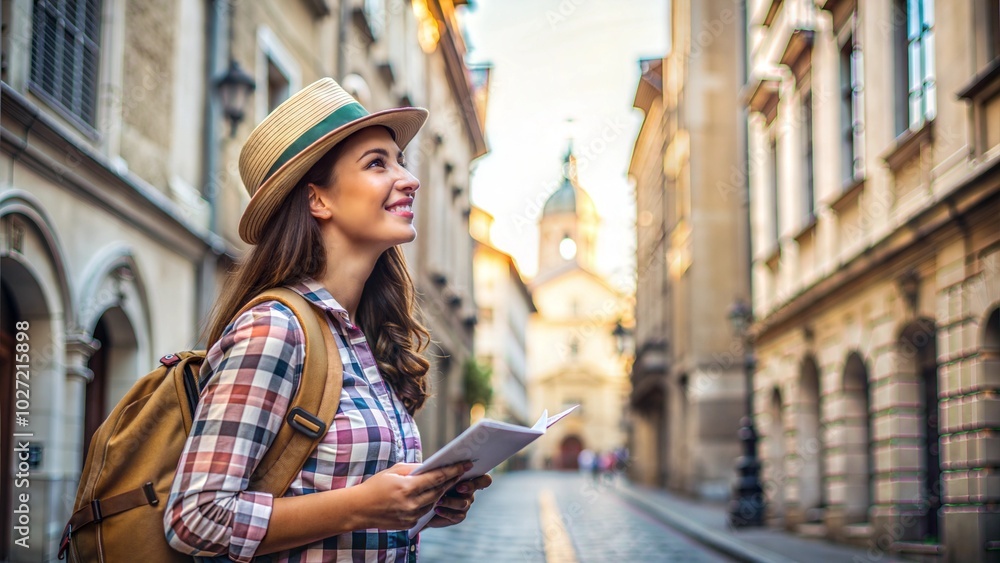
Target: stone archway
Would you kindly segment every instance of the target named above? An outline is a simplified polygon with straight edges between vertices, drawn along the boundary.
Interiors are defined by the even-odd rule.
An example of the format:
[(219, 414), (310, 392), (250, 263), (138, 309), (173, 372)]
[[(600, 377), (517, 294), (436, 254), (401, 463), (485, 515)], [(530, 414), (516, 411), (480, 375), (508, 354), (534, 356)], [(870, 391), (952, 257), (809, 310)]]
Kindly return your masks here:
[[(150, 347), (153, 338), (152, 316), (149, 306), (149, 300), (143, 275), (130, 246), (114, 242), (95, 254), (81, 276), (77, 294), (79, 305), (77, 313), (78, 325), (85, 333), (92, 333), (100, 317), (111, 309), (118, 308), (125, 314), (137, 341), (139, 356), (148, 363), (153, 357)], [(156, 361), (142, 366), (141, 374), (155, 367)]]
[(824, 452), (823, 429), (821, 420), (819, 368), (814, 357), (810, 355), (804, 358), (800, 367), (800, 375), (798, 392), (797, 451), (801, 464), (798, 477), (799, 489), (799, 503), (800, 517), (803, 522), (822, 522), (822, 513), (827, 501), (824, 480)]
[(842, 450), (847, 458), (842, 465), (845, 489), (842, 493), (845, 523), (864, 522), (868, 520), (868, 511), (874, 497), (872, 476), (874, 465), (872, 446), (871, 406), (868, 370), (862, 357), (856, 352), (850, 352), (844, 366), (843, 382), (844, 412), (842, 422)]
[[(59, 456), (54, 452), (63, 445), (57, 439), (60, 435), (58, 421), (54, 415), (59, 406), (58, 353), (56, 334), (62, 330), (62, 325), (54, 319), (55, 315), (51, 301), (52, 295), (39, 277), (45, 274), (44, 267), (40, 273), (23, 256), (0, 256), (0, 271), (4, 272), (0, 284), (3, 329), (0, 333), (0, 345), (5, 349), (0, 354), (0, 378), (3, 382), (4, 391), (0, 393), (3, 435), (0, 457), (0, 487), (3, 491), (0, 518), (1, 533), (0, 561), (6, 561), (12, 550), (13, 501), (17, 494), (28, 492), (14, 485), (13, 432), (31, 433), (31, 446), (41, 446), (38, 464)], [(29, 536), (44, 537), (46, 520), (32, 518)], [(47, 547), (31, 541), (26, 556), (44, 558)], [(18, 395), (16, 382), (20, 379), (30, 385), (28, 398)], [(53, 490), (40, 490), (36, 495), (34, 487), (44, 487), (34, 483), (30, 498), (42, 499)], [(17, 411), (26, 411), (27, 426), (15, 425)], [(44, 514), (42, 507), (32, 499), (27, 508), (35, 514)], [(31, 472), (44, 471), (45, 465), (30, 465)], [(17, 348), (18, 344), (28, 346), (26, 355)], [(18, 332), (23, 332), (27, 339), (18, 338)], [(19, 377), (18, 371), (25, 372), (26, 377)], [(28, 408), (20, 408), (23, 399)]]
[[(73, 499), (65, 492), (73, 486), (66, 482), (62, 455), (66, 450), (64, 426), (65, 413), (63, 338), (65, 327), (73, 325), (75, 316), (62, 247), (52, 222), (35, 196), (24, 190), (14, 189), (0, 193), (0, 227), (6, 235), (4, 248), (0, 249), (0, 281), (10, 306), (3, 309), (13, 317), (9, 322), (27, 323), (27, 341), (14, 342), (14, 352), (18, 343), (29, 345), (28, 374), (30, 378), (30, 404), (28, 426), (15, 428), (31, 434), (30, 441), (35, 450), (29, 468), (32, 472), (49, 474), (49, 479), (32, 481), (28, 507), (31, 514), (29, 535), (32, 539), (27, 550), (19, 549), (23, 557), (32, 560), (44, 560), (52, 554), (53, 523), (66, 518)], [(12, 502), (15, 495), (27, 492), (15, 486), (12, 470), (13, 440), (3, 443), (0, 489), (7, 491), (6, 505), (0, 506), (0, 539), (0, 560), (6, 560), (10, 553), (12, 537)], [(0, 426), (8, 434), (16, 418), (17, 395), (15, 390), (0, 407), (0, 413), (7, 418)], [(23, 365), (15, 355), (13, 363), (2, 367), (8, 370), (0, 375), (5, 383), (17, 379), (15, 366)], [(17, 340), (17, 325), (5, 321), (4, 329)]]
[(92, 435), (121, 398), (140, 377), (152, 369), (150, 348), (152, 339), (151, 316), (144, 282), (130, 247), (115, 242), (97, 252), (82, 273), (78, 287), (79, 307), (77, 312), (78, 326), (67, 338), (67, 402), (72, 409), (73, 423), (66, 428), (74, 456), (67, 459), (67, 465), (82, 467)]

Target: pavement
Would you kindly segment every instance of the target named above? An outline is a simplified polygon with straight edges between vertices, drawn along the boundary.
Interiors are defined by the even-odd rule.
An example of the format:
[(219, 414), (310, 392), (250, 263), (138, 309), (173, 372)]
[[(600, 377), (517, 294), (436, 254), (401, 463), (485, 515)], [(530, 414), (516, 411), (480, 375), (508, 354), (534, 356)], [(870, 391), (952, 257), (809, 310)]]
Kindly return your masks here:
[(426, 530), (420, 533), (419, 562), (424, 563), (444, 563), (474, 561), (492, 562), (588, 563), (654, 561), (728, 562), (732, 560), (672, 529), (634, 507), (609, 489), (575, 473), (526, 471), (498, 474), (490, 488), (479, 492), (465, 522), (453, 527)]
[(463, 561), (549, 563), (660, 561), (724, 562), (728, 561), (781, 563), (796, 562), (881, 562), (900, 561), (878, 551), (861, 549), (769, 528), (734, 529), (729, 526), (725, 503), (695, 500), (658, 489), (632, 484), (620, 476), (596, 482), (588, 476), (569, 472), (525, 471), (495, 474), (493, 487), (479, 493), (466, 521), (457, 526), (422, 531), (418, 559), (424, 563), (446, 563)]
[(889, 555), (877, 547), (864, 549), (815, 538), (806, 538), (787, 531), (768, 527), (752, 528), (733, 528), (729, 523), (726, 503), (698, 500), (662, 490), (628, 483), (623, 480), (614, 489), (620, 497), (655, 516), (662, 522), (704, 545), (729, 556), (734, 560), (749, 563), (832, 562), (869, 563), (893, 563), (906, 561)]

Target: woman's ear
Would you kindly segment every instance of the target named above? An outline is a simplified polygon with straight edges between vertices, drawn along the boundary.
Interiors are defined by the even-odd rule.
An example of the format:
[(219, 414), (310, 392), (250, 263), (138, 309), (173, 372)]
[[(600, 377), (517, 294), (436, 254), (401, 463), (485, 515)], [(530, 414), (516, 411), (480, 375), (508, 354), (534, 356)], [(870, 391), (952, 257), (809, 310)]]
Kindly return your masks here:
[(329, 204), (328, 191), (313, 183), (308, 184), (309, 193), (308, 197), (310, 212), (312, 216), (318, 219), (328, 219), (332, 217), (332, 210)]

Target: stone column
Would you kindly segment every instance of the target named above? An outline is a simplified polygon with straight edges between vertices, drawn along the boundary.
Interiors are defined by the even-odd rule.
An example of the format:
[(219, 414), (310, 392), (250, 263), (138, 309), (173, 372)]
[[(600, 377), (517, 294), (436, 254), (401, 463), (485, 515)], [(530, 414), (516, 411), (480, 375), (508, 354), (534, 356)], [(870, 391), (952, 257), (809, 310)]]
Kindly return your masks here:
[(81, 466), (86, 452), (82, 452), (82, 436), (81, 432), (84, 415), (86, 392), (86, 386), (93, 381), (94, 374), (87, 366), (92, 354), (100, 348), (101, 344), (88, 334), (80, 332), (67, 335), (66, 344), (66, 387), (64, 423), (64, 431), (67, 437), (67, 444), (73, 448), (74, 453), (67, 457), (68, 466)]

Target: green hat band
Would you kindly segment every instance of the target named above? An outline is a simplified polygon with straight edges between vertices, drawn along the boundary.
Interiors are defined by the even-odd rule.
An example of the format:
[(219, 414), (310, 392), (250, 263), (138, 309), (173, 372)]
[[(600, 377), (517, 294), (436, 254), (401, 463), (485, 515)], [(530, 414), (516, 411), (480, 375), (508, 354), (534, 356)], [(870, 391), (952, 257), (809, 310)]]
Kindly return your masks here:
[(296, 155), (329, 133), (349, 123), (370, 114), (359, 103), (353, 102), (335, 111), (302, 134), (285, 149), (267, 173), (261, 183), (262, 186), (275, 172)]

